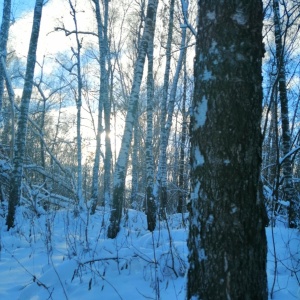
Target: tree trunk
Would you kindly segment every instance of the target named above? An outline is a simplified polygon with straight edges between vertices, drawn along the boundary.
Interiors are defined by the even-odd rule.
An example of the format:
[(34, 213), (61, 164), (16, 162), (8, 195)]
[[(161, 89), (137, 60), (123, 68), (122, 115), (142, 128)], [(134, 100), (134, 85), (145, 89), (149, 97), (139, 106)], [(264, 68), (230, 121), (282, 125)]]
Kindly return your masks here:
[[(291, 149), (291, 137), (289, 117), (289, 113), (287, 93), (286, 86), (285, 65), (284, 60), (284, 51), (281, 38), (281, 28), (280, 21), (279, 0), (273, 0), (274, 19), (275, 31), (276, 57), (279, 95), (281, 111), (282, 133), (282, 151), (283, 157), (289, 153)], [(293, 174), (291, 157), (289, 156), (282, 162), (283, 181), (283, 185), (284, 199), (290, 203), (288, 210), (288, 223), (290, 228), (294, 228), (300, 225), (299, 222), (299, 199), (298, 199), (294, 188), (293, 179)]]
[[(11, 117), (10, 115), (11, 122), (10, 127), (12, 128), (9, 128), (9, 122), (5, 123), (4, 125), (3, 132), (6, 137), (5, 141), (10, 145), (10, 152), (9, 156), (12, 161), (14, 156), (15, 134), (15, 96), (10, 78), (7, 72), (5, 61), (3, 55), (0, 59), (1, 59), (0, 63), (2, 66), (3, 75), (6, 83), (6, 86), (10, 103), (10, 111)], [(11, 132), (11, 138), (9, 142), (9, 139), (9, 132)], [(2, 141), (3, 143), (3, 138)]]
[[(0, 35), (0, 60), (4, 59), (4, 63), (6, 63), (7, 51), (7, 44), (10, 24), (11, 8), (11, 0), (4, 0), (3, 7), (2, 21)], [(5, 78), (4, 73), (5, 71), (1, 61), (0, 61), (0, 127), (3, 120), (2, 115), (3, 96), (4, 94), (4, 80)]]
[(154, 183), (154, 169), (153, 146), (153, 107), (154, 89), (153, 66), (153, 43), (154, 33), (152, 37), (152, 42), (149, 43), (147, 51), (148, 64), (147, 81), (147, 126), (145, 148), (146, 146), (146, 210), (148, 230), (152, 232), (155, 228), (156, 224), (156, 203), (155, 198), (153, 193)]
[(188, 240), (189, 254), (189, 264), (187, 294), (188, 299), (218, 300), (225, 299), (266, 300), (268, 296), (267, 290), (266, 259), (267, 249), (265, 231), (265, 210), (261, 193), (260, 173), (261, 159), (261, 131), (260, 126), (262, 110), (262, 83), (261, 68), (263, 52), (262, 31), (263, 8), (261, 0), (217, 1), (202, 0), (199, 4), (195, 67), (195, 85), (191, 123), (191, 198), (190, 227)]
[(135, 202), (137, 198), (138, 189), (139, 181), (139, 160), (138, 162), (139, 156), (140, 141), (139, 124), (139, 120), (138, 115), (135, 120), (134, 128), (133, 137), (132, 158), (132, 166), (131, 164), (132, 172), (132, 176), (131, 185), (132, 183), (131, 190), (131, 204)]
[(83, 87), (81, 71), (81, 50), (82, 46), (79, 37), (76, 14), (76, 10), (71, 0), (69, 0), (69, 3), (71, 11), (70, 13), (73, 19), (75, 30), (76, 44), (77, 50), (71, 48), (73, 54), (76, 58), (77, 78), (77, 90), (75, 93), (76, 106), (77, 110), (76, 119), (76, 125), (77, 157), (77, 197), (78, 205), (79, 209), (83, 209), (84, 207), (83, 184), (82, 165), (82, 147), (81, 124), (81, 119), (82, 97), (82, 87)]
[[(105, 130), (106, 134), (105, 139), (105, 144), (106, 146), (104, 163), (105, 169), (105, 175), (104, 181), (109, 181), (108, 183), (104, 183), (105, 189), (104, 195), (107, 193), (107, 185), (110, 185), (110, 174), (111, 154), (110, 139), (109, 135), (110, 131), (110, 103), (108, 98), (109, 80), (108, 72), (106, 68), (106, 65), (108, 53), (107, 30), (108, 14), (108, 1), (106, 0), (104, 3), (104, 23), (102, 23), (100, 9), (100, 5), (98, 0), (94, 0), (98, 32), (98, 39), (100, 58), (100, 88), (98, 110), (98, 126), (96, 142), (97, 142), (94, 163), (93, 169), (92, 188), (92, 202), (91, 213), (95, 212), (96, 207), (99, 196), (98, 182), (99, 180), (100, 153), (101, 141), (100, 137), (102, 133), (103, 129), (102, 122), (102, 112), (104, 106), (105, 116), (104, 114), (105, 122)], [(104, 204), (108, 204), (109, 199), (104, 198)]]
[(137, 109), (140, 89), (143, 73), (145, 58), (149, 41), (151, 41), (151, 37), (154, 32), (155, 21), (157, 8), (158, 0), (149, 0), (147, 9), (147, 13), (145, 21), (145, 26), (141, 42), (139, 46), (137, 60), (135, 64), (133, 83), (128, 106), (128, 110), (126, 115), (124, 132), (122, 139), (121, 147), (116, 164), (115, 168), (113, 188), (113, 196), (112, 209), (110, 219), (110, 223), (107, 234), (109, 238), (115, 238), (119, 230), (119, 226), (122, 214), (122, 207), (124, 198), (125, 184), (126, 168), (128, 160), (130, 146), (131, 142), (134, 123), (137, 116)]
[(187, 79), (186, 60), (186, 56), (185, 54), (184, 63), (184, 77), (183, 90), (182, 111), (182, 126), (181, 135), (180, 148), (179, 169), (179, 177), (178, 182), (179, 192), (179, 196), (177, 208), (177, 213), (183, 213), (185, 209), (186, 202), (186, 198), (185, 171), (185, 152), (187, 132), (187, 114), (186, 109), (187, 87)]
[(15, 149), (13, 164), (13, 169), (11, 179), (11, 188), (9, 196), (9, 202), (8, 213), (6, 223), (8, 230), (14, 226), (15, 210), (20, 201), (21, 195), (23, 168), (23, 164), (25, 153), (25, 148), (27, 129), (28, 112), (33, 84), (33, 79), (36, 60), (36, 53), (38, 41), (43, 4), (43, 0), (36, 0), (34, 12), (32, 29), (28, 53), (27, 58), (27, 62), (24, 86), (21, 101), (20, 113), (19, 115)]
[(173, 35), (174, 19), (174, 10), (175, 0), (171, 0), (170, 3), (169, 15), (168, 32), (166, 48), (166, 63), (164, 75), (163, 93), (161, 103), (160, 129), (160, 136), (159, 159), (158, 168), (156, 181), (156, 185), (154, 188), (154, 194), (158, 199), (160, 207), (160, 216), (165, 219), (165, 211), (167, 204), (167, 171), (166, 160), (167, 138), (166, 129), (167, 105), (169, 86), (169, 82), (171, 63), (171, 47)]

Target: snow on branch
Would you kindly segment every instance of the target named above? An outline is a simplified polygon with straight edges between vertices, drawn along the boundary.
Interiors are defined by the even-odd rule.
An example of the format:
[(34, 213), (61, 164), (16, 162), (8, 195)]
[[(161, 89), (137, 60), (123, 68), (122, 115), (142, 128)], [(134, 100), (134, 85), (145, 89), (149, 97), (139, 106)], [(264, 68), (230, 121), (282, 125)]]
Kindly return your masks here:
[(189, 0), (181, 0), (182, 10), (183, 15), (184, 19), (184, 24), (180, 26), (183, 27), (185, 26), (188, 27), (194, 36), (196, 36), (196, 31), (190, 23), (189, 24), (188, 17), (188, 12)]
[(289, 157), (300, 150), (300, 146), (297, 146), (297, 147), (293, 149), (289, 152), (283, 157), (279, 159), (279, 163), (280, 165)]

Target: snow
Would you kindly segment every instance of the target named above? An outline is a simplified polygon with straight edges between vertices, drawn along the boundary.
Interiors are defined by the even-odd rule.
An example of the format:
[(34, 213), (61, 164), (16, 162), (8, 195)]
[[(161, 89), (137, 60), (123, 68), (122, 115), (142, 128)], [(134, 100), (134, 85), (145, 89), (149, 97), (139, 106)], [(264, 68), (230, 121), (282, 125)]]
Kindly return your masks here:
[(204, 158), (200, 151), (199, 146), (195, 146), (194, 155), (195, 159), (195, 163), (194, 168), (197, 168), (195, 167), (200, 166), (204, 164)]
[(207, 18), (210, 20), (215, 20), (216, 16), (215, 11), (209, 11), (207, 14)]
[[(82, 212), (76, 217), (68, 210), (49, 211), (38, 217), (26, 207), (17, 208), (17, 222), (15, 227), (9, 231), (6, 230), (4, 212), (7, 208), (3, 202), (0, 211), (1, 218), (0, 245), (1, 245), (0, 264), (1, 279), (0, 284), (0, 299), (40, 300), (51, 299), (104, 299), (108, 300), (121, 299), (127, 300), (138, 299), (186, 299), (186, 275), (188, 267), (187, 257), (188, 253), (186, 242), (188, 234), (188, 228), (183, 223), (181, 214), (169, 215), (167, 227), (165, 222), (160, 222), (153, 234), (146, 230), (147, 226), (145, 213), (133, 210), (129, 210), (127, 215), (122, 219), (121, 230), (116, 240), (107, 239), (105, 234), (106, 228), (101, 224), (108, 224), (109, 213), (98, 209), (95, 215), (87, 217), (86, 213)], [(297, 280), (300, 268), (299, 251), (299, 233), (295, 230), (278, 227), (273, 230), (275, 244), (273, 248), (271, 227), (266, 229), (268, 240), (268, 280), (270, 292), (274, 281), (275, 263), (275, 254), (278, 262), (274, 288), (273, 299), (299, 299), (299, 284)], [(204, 249), (199, 249), (199, 256), (204, 260), (206, 256)], [(184, 217), (186, 222), (187, 213)]]
[(282, 164), (283, 163), (285, 159), (289, 157), (295, 153), (300, 150), (300, 146), (298, 146), (293, 149), (283, 157), (279, 159), (279, 164)]
[(232, 20), (234, 20), (237, 24), (241, 25), (245, 25), (247, 23), (247, 19), (246, 19), (244, 14), (242, 10), (241, 9), (237, 9), (236, 13), (231, 16)]
[(191, 200), (197, 200), (198, 198), (200, 186), (200, 182), (198, 180), (196, 184), (195, 185), (195, 186), (191, 192)]
[(205, 69), (203, 75), (202, 81), (209, 81), (215, 79), (214, 75), (213, 77), (211, 70), (210, 72), (205, 66)]
[(224, 162), (225, 165), (229, 165), (230, 164), (230, 160), (229, 159), (225, 159)]
[(207, 258), (206, 253), (205, 255), (205, 250), (202, 248), (201, 247), (198, 254), (200, 261), (206, 260)]
[(204, 125), (206, 120), (206, 115), (208, 106), (207, 105), (208, 101), (206, 97), (204, 95), (201, 101), (199, 106), (198, 102), (195, 106), (194, 110), (195, 124), (196, 128), (194, 128), (195, 130)]

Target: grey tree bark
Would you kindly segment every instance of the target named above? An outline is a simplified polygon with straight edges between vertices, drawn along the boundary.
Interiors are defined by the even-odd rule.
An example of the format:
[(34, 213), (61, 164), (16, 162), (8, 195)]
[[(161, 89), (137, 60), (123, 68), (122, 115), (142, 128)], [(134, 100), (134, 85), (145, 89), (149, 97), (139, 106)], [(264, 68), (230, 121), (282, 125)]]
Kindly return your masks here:
[(195, 86), (193, 102), (193, 113), (191, 119), (191, 184), (190, 227), (188, 240), (189, 258), (187, 293), (187, 299), (217, 300), (226, 299), (266, 300), (268, 296), (267, 290), (266, 259), (267, 250), (265, 230), (265, 210), (261, 193), (260, 173), (261, 159), (261, 144), (262, 140), (260, 126), (262, 110), (262, 80), (261, 69), (263, 53), (262, 34), (263, 6), (261, 0), (217, 1), (201, 0), (199, 4), (195, 67)]
[(21, 198), (22, 178), (23, 172), (23, 165), (25, 153), (25, 148), (27, 128), (28, 113), (29, 107), (33, 84), (33, 79), (36, 60), (36, 53), (39, 35), (43, 4), (43, 0), (36, 0), (35, 5), (31, 35), (27, 58), (27, 62), (25, 78), (21, 102), (20, 112), (18, 120), (18, 127), (17, 131), (15, 149), (13, 163), (13, 169), (11, 179), (11, 188), (9, 196), (9, 200), (8, 213), (6, 223), (8, 230), (14, 226), (15, 213), (16, 207), (19, 203)]
[(147, 7), (147, 10), (144, 30), (138, 51), (138, 56), (135, 64), (132, 88), (129, 101), (127, 115), (126, 113), (125, 126), (120, 151), (116, 162), (113, 185), (112, 208), (110, 218), (110, 223), (107, 234), (109, 238), (115, 238), (119, 231), (119, 227), (121, 219), (125, 187), (126, 167), (128, 162), (129, 152), (132, 137), (134, 122), (137, 115), (137, 110), (140, 88), (142, 79), (145, 60), (148, 45), (154, 31), (158, 0), (149, 0)]

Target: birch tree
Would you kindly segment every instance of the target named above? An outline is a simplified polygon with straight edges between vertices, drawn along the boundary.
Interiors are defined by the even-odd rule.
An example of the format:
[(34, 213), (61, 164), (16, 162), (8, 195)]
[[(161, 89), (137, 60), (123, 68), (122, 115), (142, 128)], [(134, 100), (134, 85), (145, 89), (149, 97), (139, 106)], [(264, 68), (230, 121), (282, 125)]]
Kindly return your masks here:
[(261, 145), (262, 83), (261, 66), (264, 51), (262, 41), (262, 29), (263, 9), (261, 0), (217, 1), (199, 1), (195, 67), (195, 87), (192, 107), (191, 130), (191, 203), (189, 237), (188, 236), (189, 260), (187, 299), (249, 299), (268, 299), (267, 287), (266, 264), (267, 249), (265, 231), (265, 213), (260, 186)]
[(283, 157), (287, 157), (283, 160), (281, 165), (283, 174), (283, 187), (284, 199), (289, 202), (288, 215), (288, 223), (290, 228), (294, 228), (298, 226), (300, 221), (299, 218), (299, 200), (295, 191), (293, 181), (293, 176), (291, 156), (286, 155), (291, 151), (291, 133), (290, 129), (289, 106), (287, 94), (287, 87), (285, 66), (284, 57), (284, 49), (282, 41), (282, 34), (280, 17), (279, 2), (278, 0), (273, 0), (273, 8), (274, 18), (275, 34), (276, 54), (277, 76), (278, 88), (280, 105), (281, 111), (282, 133), (282, 151)]
[(103, 86), (106, 82), (107, 90), (104, 88), (103, 94), (104, 102), (104, 113), (105, 135), (105, 149), (104, 172), (104, 200), (105, 204), (111, 204), (111, 172), (112, 158), (111, 139), (110, 135), (111, 131), (111, 108), (112, 90), (109, 95), (109, 84), (110, 82), (110, 88), (113, 89), (113, 72), (112, 67), (110, 61), (110, 52), (108, 38), (108, 4), (109, 0), (104, 0), (104, 13), (103, 44), (104, 46), (101, 52), (103, 56), (103, 60), (102, 64), (104, 65), (104, 61), (108, 64), (109, 68), (109, 72), (111, 73), (111, 78), (109, 83), (109, 73), (105, 68), (101, 69), (104, 73), (100, 76), (103, 77)]
[(128, 110), (126, 115), (124, 132), (122, 137), (121, 148), (116, 163), (113, 182), (112, 207), (110, 218), (110, 223), (107, 234), (109, 238), (115, 238), (118, 233), (122, 214), (122, 208), (124, 199), (126, 168), (128, 162), (129, 152), (132, 136), (134, 123), (137, 116), (137, 109), (140, 89), (143, 73), (146, 54), (151, 37), (154, 32), (158, 0), (149, 0), (147, 7), (147, 11), (145, 21), (145, 26), (141, 41), (139, 46), (137, 59), (135, 63), (132, 87), (128, 105)]
[(160, 130), (160, 139), (159, 156), (158, 171), (157, 169), (156, 184), (154, 191), (155, 195), (159, 198), (160, 211), (160, 216), (164, 217), (165, 213), (165, 209), (167, 204), (167, 176), (166, 155), (167, 143), (166, 128), (167, 106), (168, 95), (169, 85), (169, 81), (171, 65), (171, 49), (173, 36), (174, 18), (174, 10), (175, 0), (171, 0), (170, 3), (169, 14), (168, 31), (166, 49), (166, 63), (164, 72), (163, 91), (161, 102)]
[(179, 196), (177, 208), (177, 213), (183, 213), (186, 202), (186, 198), (185, 173), (185, 151), (187, 135), (187, 114), (186, 110), (187, 90), (187, 81), (186, 58), (186, 53), (185, 51), (184, 64), (183, 94), (182, 105), (182, 127), (181, 132), (180, 147), (179, 170), (178, 186), (179, 188)]
[(4, 0), (3, 5), (3, 10), (1, 27), (0, 38), (0, 126), (2, 122), (2, 107), (3, 103), (4, 87), (4, 83), (5, 79), (4, 72), (5, 72), (3, 64), (7, 63), (6, 62), (7, 52), (7, 45), (9, 30), (10, 25), (11, 5), (11, 0)]
[(39, 35), (43, 4), (43, 0), (36, 0), (35, 4), (32, 29), (27, 59), (27, 63), (23, 91), (21, 99), (21, 103), (20, 112), (18, 120), (18, 127), (16, 137), (16, 142), (13, 163), (13, 169), (11, 179), (11, 188), (9, 196), (9, 200), (8, 213), (6, 223), (8, 230), (14, 226), (14, 222), (16, 206), (19, 204), (21, 196), (22, 183), (23, 165), (25, 153), (25, 148), (27, 127), (28, 113), (31, 95), (32, 93), (34, 72), (36, 61), (36, 54)]
[(111, 160), (112, 154), (111, 154), (110, 131), (110, 112), (111, 108), (109, 98), (109, 79), (107, 67), (108, 55), (109, 54), (107, 33), (108, 15), (108, 0), (104, 0), (103, 13), (101, 17), (100, 5), (98, 0), (93, 0), (95, 7), (95, 12), (97, 23), (98, 40), (100, 59), (100, 89), (98, 105), (98, 126), (96, 138), (96, 149), (93, 168), (92, 189), (92, 194), (91, 198), (92, 202), (91, 212), (94, 213), (96, 206), (99, 192), (98, 187), (99, 173), (101, 138), (101, 133), (103, 132), (102, 117), (103, 106), (104, 108), (105, 130), (105, 148), (104, 171), (104, 204), (109, 204), (110, 200), (110, 184)]
[(147, 81), (147, 116), (146, 139), (145, 145), (146, 149), (146, 205), (146, 210), (148, 230), (153, 231), (156, 225), (156, 200), (153, 192), (154, 184), (154, 169), (153, 146), (153, 107), (154, 89), (153, 66), (153, 54), (154, 50), (153, 43), (154, 33), (152, 33), (152, 41), (148, 44), (147, 55), (148, 62)]
[[(68, 35), (75, 34), (76, 48), (71, 47), (72, 55), (75, 59), (75, 63), (69, 68), (63, 65), (61, 66), (64, 68), (72, 75), (76, 77), (77, 83), (77, 87), (74, 91), (74, 96), (76, 104), (76, 134), (77, 154), (76, 152), (77, 160), (77, 180), (76, 184), (77, 202), (79, 209), (83, 209), (84, 205), (83, 188), (83, 183), (82, 160), (82, 146), (81, 123), (82, 97), (82, 93), (83, 85), (81, 61), (82, 57), (81, 53), (82, 45), (82, 38), (80, 38), (80, 34), (86, 34), (86, 32), (81, 32), (78, 27), (76, 6), (74, 6), (72, 0), (68, 0), (70, 8), (70, 14), (72, 17), (74, 25), (74, 30), (70, 31), (64, 27), (55, 27), (55, 31), (63, 31), (67, 37)], [(72, 72), (74, 67), (76, 69), (76, 73)]]
[[(166, 63), (165, 75), (164, 80), (163, 96), (161, 118), (161, 134), (160, 151), (158, 169), (158, 176), (157, 174), (159, 191), (160, 207), (160, 213), (163, 218), (165, 218), (165, 212), (167, 205), (168, 200), (167, 185), (167, 148), (171, 129), (176, 97), (177, 87), (182, 66), (185, 50), (186, 37), (188, 25), (187, 21), (188, 7), (188, 1), (182, 1), (182, 12), (184, 16), (183, 20), (183, 24), (181, 24), (182, 31), (181, 36), (180, 51), (173, 80), (170, 91), (170, 95), (168, 97), (169, 77), (166, 72), (170, 72), (170, 61)], [(174, 25), (173, 20), (172, 11), (175, 9), (170, 7), (170, 15), (169, 26), (172, 26), (169, 29), (167, 45), (167, 60), (171, 58), (169, 56), (171, 49), (172, 29)], [(171, 5), (175, 5), (171, 1)]]

